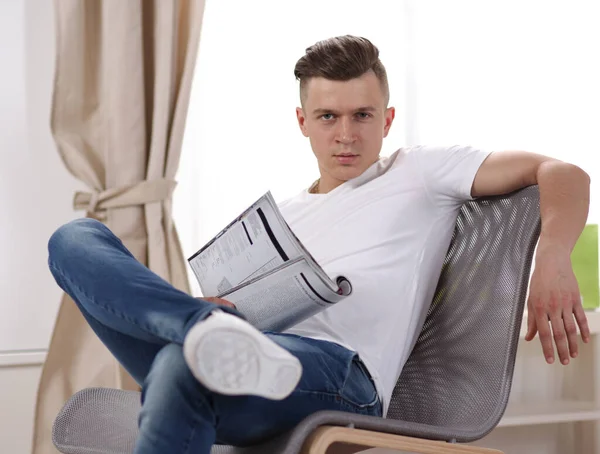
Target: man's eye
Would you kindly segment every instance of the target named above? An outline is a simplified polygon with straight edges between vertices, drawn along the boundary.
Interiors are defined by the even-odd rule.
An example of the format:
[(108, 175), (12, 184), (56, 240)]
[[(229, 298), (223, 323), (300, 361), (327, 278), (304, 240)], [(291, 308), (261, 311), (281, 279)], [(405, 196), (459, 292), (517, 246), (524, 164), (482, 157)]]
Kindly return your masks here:
[(333, 119), (333, 114), (327, 113), (329, 114), (324, 114), (320, 117), (324, 120), (329, 120)]
[(360, 119), (366, 119), (370, 117), (371, 115), (369, 113), (365, 112), (358, 112), (357, 115)]

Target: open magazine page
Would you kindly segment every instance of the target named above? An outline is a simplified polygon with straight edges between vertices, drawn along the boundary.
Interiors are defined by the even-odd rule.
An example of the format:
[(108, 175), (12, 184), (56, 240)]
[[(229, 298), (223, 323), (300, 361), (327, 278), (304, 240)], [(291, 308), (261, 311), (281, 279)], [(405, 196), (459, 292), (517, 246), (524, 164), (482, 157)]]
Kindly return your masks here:
[(338, 287), (336, 283), (332, 281), (322, 268), (303, 245), (290, 228), (283, 217), (270, 192), (269, 192), (260, 200), (260, 213), (262, 221), (269, 227), (272, 241), (278, 249), (284, 261), (292, 260), (298, 257), (304, 257), (315, 273), (319, 275), (324, 283), (328, 284), (331, 290), (337, 291)]
[(250, 323), (260, 330), (267, 331), (282, 331), (342, 300), (350, 292), (350, 288), (341, 283), (339, 293), (331, 290), (330, 286), (318, 276), (304, 258), (299, 258), (287, 263), (282, 267), (272, 271), (257, 281), (225, 293), (220, 296), (234, 303), (239, 311), (245, 316)]
[(285, 261), (292, 260), (304, 255), (304, 248), (300, 245), (298, 240), (294, 235), (289, 233), (290, 229), (283, 217), (270, 192), (267, 192), (257, 203), (256, 212), (262, 224), (265, 228), (273, 244), (277, 249), (281, 257)]
[[(274, 203), (269, 192), (252, 205), (188, 260), (197, 279), (204, 296), (214, 296), (240, 284), (248, 281), (284, 263), (287, 257), (286, 253), (282, 253), (281, 246), (275, 237), (264, 213), (268, 213), (270, 219), (278, 219), (272, 214)], [(286, 250), (291, 251), (290, 246), (286, 243)]]
[(221, 297), (233, 302), (252, 324), (263, 330), (284, 330), (337, 302), (352, 291), (351, 283), (342, 276), (332, 280), (302, 245), (286, 223), (270, 192), (267, 192), (188, 260), (200, 285), (202, 295)]
[(329, 284), (331, 289), (337, 289), (337, 283), (332, 281), (322, 268), (300, 241), (284, 219), (279, 209), (274, 211), (273, 215), (277, 217), (277, 224), (281, 225), (283, 232), (292, 243), (295, 249), (295, 253), (305, 258), (310, 266), (314, 269), (312, 270), (321, 277), (325, 283)]
[(266, 272), (275, 268), (290, 260), (303, 256), (307, 259), (315, 271), (320, 274), (323, 280), (329, 282), (331, 290), (337, 290), (337, 286), (328, 277), (296, 238), (283, 218), (270, 192), (269, 191), (239, 216), (206, 245), (188, 260), (200, 285), (203, 296), (215, 296), (229, 289), (250, 281)]

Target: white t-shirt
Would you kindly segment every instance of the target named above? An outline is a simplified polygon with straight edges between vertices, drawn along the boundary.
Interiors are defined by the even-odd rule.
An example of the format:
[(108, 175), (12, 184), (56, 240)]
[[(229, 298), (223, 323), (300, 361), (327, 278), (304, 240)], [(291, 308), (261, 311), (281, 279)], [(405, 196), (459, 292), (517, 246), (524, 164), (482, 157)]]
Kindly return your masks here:
[(417, 339), (432, 300), (460, 207), (466, 200), (471, 200), (471, 187), (478, 169), (489, 153), (469, 147), (419, 147), (401, 148), (389, 157), (383, 157), (358, 177), (348, 181), (326, 194), (311, 194), (307, 190), (279, 205), (285, 218), (294, 232), (331, 278), (344, 275), (352, 282), (353, 293), (338, 304), (298, 324), (285, 332), (338, 343), (358, 353), (373, 377), (386, 414), (392, 392), (402, 369)]

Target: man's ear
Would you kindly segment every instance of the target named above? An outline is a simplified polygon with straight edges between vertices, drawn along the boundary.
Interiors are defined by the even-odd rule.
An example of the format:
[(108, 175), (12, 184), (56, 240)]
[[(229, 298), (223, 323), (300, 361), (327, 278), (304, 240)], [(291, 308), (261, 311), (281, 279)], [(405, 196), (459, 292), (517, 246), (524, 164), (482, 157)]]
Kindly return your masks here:
[(308, 137), (308, 133), (306, 125), (306, 118), (304, 114), (303, 109), (300, 107), (296, 107), (296, 112), (298, 123), (302, 133), (305, 137)]
[(385, 120), (384, 125), (383, 138), (387, 137), (388, 134), (392, 124), (395, 117), (395, 107), (391, 107), (385, 110), (384, 116)]

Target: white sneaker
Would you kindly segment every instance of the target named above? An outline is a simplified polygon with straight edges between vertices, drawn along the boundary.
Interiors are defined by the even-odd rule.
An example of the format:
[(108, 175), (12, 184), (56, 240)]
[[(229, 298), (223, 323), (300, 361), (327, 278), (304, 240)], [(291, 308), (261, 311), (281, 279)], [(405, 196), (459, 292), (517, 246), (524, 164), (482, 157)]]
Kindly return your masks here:
[(294, 390), (302, 375), (302, 365), (296, 357), (275, 343), (247, 322), (233, 315), (220, 311), (213, 311), (209, 317), (193, 326), (184, 339), (183, 351), (185, 359), (194, 376), (207, 388), (218, 393), (228, 395), (255, 395), (275, 400), (284, 399)]

